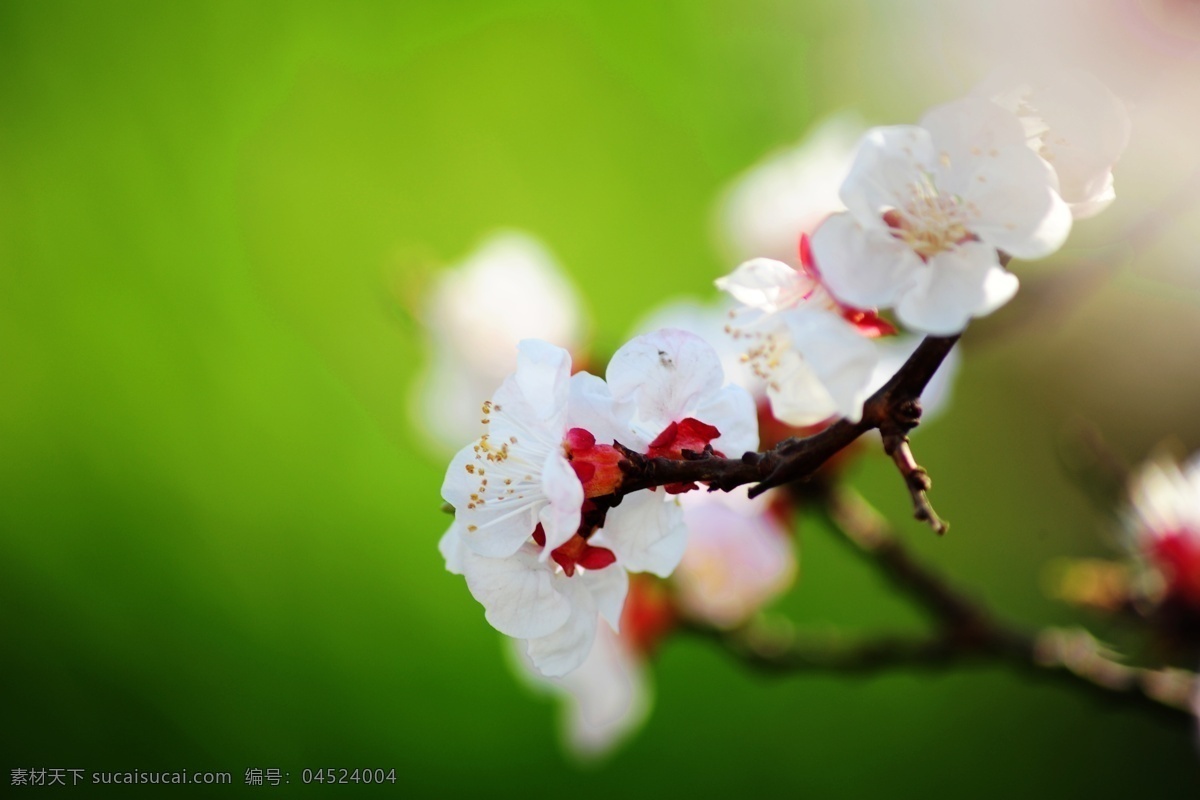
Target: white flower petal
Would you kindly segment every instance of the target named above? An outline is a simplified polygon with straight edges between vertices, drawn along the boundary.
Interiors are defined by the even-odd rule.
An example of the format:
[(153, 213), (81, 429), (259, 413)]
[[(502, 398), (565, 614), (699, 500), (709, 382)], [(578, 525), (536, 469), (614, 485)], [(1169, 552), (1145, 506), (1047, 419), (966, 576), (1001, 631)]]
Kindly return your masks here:
[(572, 599), (562, 592), (561, 582), (554, 579), (553, 565), (548, 566), (538, 561), (536, 548), (531, 545), (506, 558), (488, 558), (469, 551), (464, 552), (463, 566), (468, 587), (473, 597), (484, 606), (486, 620), (501, 633), (518, 638), (540, 637), (553, 633), (566, 623), (572, 612)]
[(1115, 199), (1115, 193), (1113, 177), (1110, 171), (1104, 184), (1089, 200), (1069, 203), (1071, 212), (1075, 220), (1080, 220), (1092, 217), (1107, 209)]
[(468, 464), (473, 464), (475, 460), (474, 443), (462, 448), (453, 457), (445, 475), (441, 489), (442, 498), (457, 509), (467, 505), (470, 493), (474, 491), (474, 480), (466, 468)]
[(729, 384), (696, 406), (692, 417), (719, 429), (720, 434), (712, 443), (713, 449), (735, 459), (748, 451), (757, 450), (759, 438), (756, 403), (749, 392), (740, 386)]
[(636, 337), (625, 344), (613, 355), (607, 370), (608, 383), (615, 399), (619, 401), (630, 399), (636, 402), (638, 420), (653, 438), (670, 424), (686, 417), (698, 401), (721, 388), (724, 382), (724, 375), (720, 360), (713, 348), (698, 336), (678, 329), (664, 329), (654, 333)]
[(1060, 248), (1070, 232), (1072, 221), (1071, 211), (1054, 190), (1053, 170), (1027, 147), (998, 151), (997, 157), (978, 160), (973, 171), (964, 174), (964, 185), (958, 190), (965, 202), (978, 209), (978, 217), (971, 222), (971, 231), (984, 241), (1018, 258), (1029, 259), (1041, 258)]
[(486, 465), (499, 479), (506, 474), (505, 465), (499, 466), (477, 460), (473, 443), (458, 452), (448, 468), (442, 489), (442, 498), (455, 508), (455, 519), (461, 526), (461, 538), (470, 549), (478, 554), (493, 557), (504, 557), (516, 552), (531, 536), (538, 520), (538, 513), (545, 501), (538, 486), (526, 484), (521, 476), (517, 477), (518, 484), (530, 490), (528, 494), (504, 496), (498, 492), (501, 481), (496, 480), (491, 497), (482, 504), (477, 502), (481, 486), (480, 467)]
[(859, 332), (855, 326), (836, 313), (813, 309), (799, 309), (783, 316), (788, 328), (793, 346), (802, 356), (833, 401), (838, 414), (854, 422), (861, 418), (863, 403), (870, 393), (870, 380), (880, 357), (874, 342)]
[(817, 230), (812, 239), (812, 249), (816, 264), (829, 291), (842, 302), (858, 308), (890, 307), (904, 294), (915, 279), (915, 273), (924, 266), (912, 249), (883, 230), (863, 228), (851, 215), (844, 213), (831, 216)]
[(567, 748), (576, 755), (589, 759), (603, 756), (644, 722), (650, 703), (648, 680), (640, 660), (620, 637), (605, 626), (598, 625), (594, 644), (584, 662), (569, 674), (556, 678), (548, 678), (537, 671), (527, 654), (525, 642), (514, 642), (512, 664), (517, 677), (535, 691), (554, 694), (562, 700), (561, 732)]
[(571, 702), (565, 711), (564, 732), (570, 747), (577, 755), (591, 758), (600, 756), (609, 751), (644, 722), (649, 706), (649, 688), (644, 668), (617, 635), (601, 626), (598, 630), (594, 645), (586, 660), (578, 669), (558, 680), (559, 685), (571, 696)]
[[(744, 490), (740, 498), (722, 493), (683, 495), (682, 501), (689, 532), (688, 549), (673, 577), (680, 604), (689, 615), (722, 627), (731, 627), (744, 622), (763, 606), (787, 590), (794, 580), (797, 568), (795, 553), (785, 524), (762, 507), (746, 504)], [(741, 504), (727, 502), (739, 499)]]
[(735, 308), (732, 298), (728, 297), (715, 304), (702, 303), (694, 300), (677, 300), (671, 301), (653, 310), (633, 328), (638, 333), (650, 332), (664, 328), (678, 328), (698, 335), (712, 346), (720, 358), (727, 381), (742, 386), (753, 394), (761, 394), (763, 389), (761, 380), (747, 363), (742, 361), (743, 350), (735, 340), (725, 329), (730, 322), (730, 314)]
[(779, 363), (768, 386), (767, 395), (770, 402), (772, 415), (788, 425), (801, 426), (814, 425), (837, 415), (838, 411), (836, 403), (810, 366), (797, 351), (789, 347), (779, 357)]
[[(927, 131), (916, 126), (874, 127), (864, 135), (859, 145), (855, 159), (840, 192), (841, 199), (857, 222), (868, 229), (887, 230), (882, 218), (885, 212), (895, 207), (897, 198), (907, 196), (914, 177), (933, 170), (937, 157), (930, 135)], [(818, 263), (824, 275), (825, 267), (818, 257)]]
[(630, 402), (619, 403), (615, 401), (607, 384), (603, 379), (585, 372), (572, 375), (570, 383), (570, 398), (568, 406), (568, 428), (583, 428), (593, 435), (599, 443), (606, 444), (617, 441), (632, 447), (632, 420), (633, 408)]
[(519, 342), (517, 371), (506, 379), (493, 397), (493, 401), (502, 406), (504, 413), (497, 415), (492, 424), (503, 427), (503, 434), (508, 434), (509, 419), (515, 419), (532, 427), (560, 433), (565, 430), (571, 368), (571, 356), (566, 350), (535, 339), (527, 339)]
[(659, 491), (642, 491), (626, 496), (620, 505), (608, 511), (605, 524), (592, 538), (592, 543), (612, 550), (617, 557), (618, 563), (631, 572), (650, 572), (664, 578), (669, 576), (678, 564), (686, 547), (687, 533), (680, 506), (674, 498)]
[(542, 468), (542, 492), (549, 502), (539, 510), (539, 516), (546, 538), (541, 557), (544, 562), (552, 551), (573, 537), (580, 526), (582, 505), (584, 500), (584, 489), (576, 473), (560, 450), (549, 454)]
[(896, 307), (897, 317), (907, 326), (933, 335), (949, 335), (962, 331), (971, 317), (989, 313), (1005, 303), (1016, 293), (1018, 286), (1016, 277), (1000, 267), (996, 252), (985, 244), (969, 242), (951, 251), (940, 253), (933, 257), (914, 288), (903, 297)]
[(527, 652), (535, 667), (541, 674), (550, 677), (560, 677), (572, 672), (584, 662), (592, 648), (597, 630), (598, 615), (595, 601), (583, 585), (572, 578), (560, 577), (558, 582), (562, 590), (569, 595), (570, 614), (563, 624), (547, 635), (528, 638)]
[(490, 236), (456, 267), (442, 272), (436, 277), (426, 310), (427, 328), (438, 346), (435, 357), (447, 360), (452, 368), (470, 375), (470, 382), (483, 384), (486, 391), (472, 398), (472, 416), (478, 406), (516, 366), (518, 341), (535, 337), (571, 349), (578, 343), (582, 332), (583, 309), (575, 289), (547, 248), (533, 236), (515, 231), (501, 231)]
[(774, 312), (798, 300), (815, 286), (813, 281), (783, 262), (766, 258), (755, 258), (740, 265), (731, 273), (715, 281), (715, 286), (747, 306), (769, 313)]
[(839, 115), (821, 122), (797, 145), (772, 154), (737, 177), (722, 200), (721, 217), (723, 231), (736, 257), (768, 256), (792, 263), (797, 261), (799, 234), (812, 231), (825, 216), (844, 209), (837, 192), (850, 166), (863, 126), (855, 116)]
[(1127, 146), (1130, 132), (1130, 120), (1122, 103), (1096, 78), (1080, 70), (1062, 72), (1046, 85), (1031, 91), (1028, 102), (1046, 128), (1041, 140), (1040, 152), (1052, 165), (1058, 176), (1062, 197), (1069, 203), (1087, 210), (1112, 188), (1111, 169)]
[(429, 357), (427, 367), (414, 384), (410, 405), (412, 429), (425, 439), (433, 450), (440, 451), (459, 448), (464, 440), (482, 434), (480, 407), (482, 399), (490, 397), (498, 387), (503, 377), (491, 378), (471, 369), (445, 347), (434, 347)]
[(459, 522), (454, 522), (439, 541), (438, 548), (445, 561), (446, 569), (453, 574), (460, 575), (464, 574), (466, 553), (467, 549), (461, 539)]
[(1016, 115), (985, 99), (974, 97), (967, 97), (932, 108), (921, 119), (921, 126), (929, 131), (932, 143), (937, 153), (937, 184), (941, 190), (959, 194), (968, 177), (981, 164), (1000, 158), (1000, 154), (1012, 148), (1026, 151), (1025, 130)]
[(614, 632), (619, 631), (620, 620), (629, 586), (628, 572), (619, 563), (597, 570), (590, 570), (577, 574), (576, 578), (581, 579), (595, 601), (600, 615)]

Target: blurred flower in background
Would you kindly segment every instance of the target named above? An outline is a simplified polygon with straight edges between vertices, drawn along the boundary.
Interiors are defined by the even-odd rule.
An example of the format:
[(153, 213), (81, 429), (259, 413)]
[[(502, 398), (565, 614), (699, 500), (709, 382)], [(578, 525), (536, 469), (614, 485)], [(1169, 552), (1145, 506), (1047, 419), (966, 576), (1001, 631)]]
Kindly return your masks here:
[(430, 345), (425, 370), (418, 380), (412, 404), (415, 425), (438, 449), (457, 448), (479, 428), (479, 406), (517, 366), (517, 343), (526, 338), (540, 339), (579, 354), (586, 331), (586, 315), (575, 286), (544, 244), (528, 233), (508, 231), (491, 234), (464, 260), (438, 273), (426, 297), (420, 315)]
[(1170, 456), (1160, 456), (1142, 465), (1132, 479), (1129, 487), (1130, 503), (1127, 517), (1133, 551), (1138, 560), (1150, 570), (1148, 594), (1161, 602), (1175, 602), (1186, 606), (1200, 619), (1200, 453), (1181, 465)]
[(584, 761), (595, 761), (611, 753), (639, 729), (650, 713), (653, 697), (649, 660), (676, 623), (677, 614), (665, 582), (648, 575), (633, 575), (617, 633), (601, 624), (595, 644), (584, 663), (575, 671), (563, 677), (549, 678), (541, 674), (519, 646), (511, 648), (513, 669), (518, 678), (540, 693), (548, 693), (558, 698), (561, 708), (559, 727), (561, 742), (565, 751)]
[(751, 499), (744, 487), (732, 492), (690, 493), (682, 498), (689, 539), (683, 559), (673, 578), (679, 609), (687, 616), (724, 629), (746, 623), (755, 613), (791, 588), (797, 573), (797, 562), (791, 538), (791, 516), (784, 494), (775, 490)]
[(1017, 76), (996, 74), (976, 88), (972, 94), (988, 99), (1017, 116), (1024, 130), (1028, 146), (1042, 157), (1055, 171), (1058, 182), (1057, 190), (1076, 219), (1091, 217), (1103, 210), (1115, 199), (1113, 168), (1128, 144), (1130, 131), (1129, 115), (1121, 101), (1094, 76), (1081, 70), (1064, 70), (1041, 76), (1041, 80), (1023, 80)]
[(838, 194), (865, 126), (854, 113), (844, 112), (817, 122), (797, 145), (770, 154), (738, 176), (720, 197), (716, 214), (719, 238), (734, 260), (743, 261), (759, 257), (777, 259), (799, 268), (798, 242), (801, 234), (810, 233), (830, 214), (844, 209)]

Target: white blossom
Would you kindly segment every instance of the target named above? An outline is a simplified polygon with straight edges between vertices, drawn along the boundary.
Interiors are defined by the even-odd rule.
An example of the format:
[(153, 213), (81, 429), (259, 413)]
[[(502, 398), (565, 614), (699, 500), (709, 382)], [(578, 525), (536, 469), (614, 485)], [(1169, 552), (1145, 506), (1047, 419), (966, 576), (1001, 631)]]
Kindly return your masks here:
[(634, 326), (635, 334), (643, 334), (666, 328), (679, 329), (697, 335), (712, 347), (719, 357), (727, 381), (745, 389), (756, 398), (765, 396), (765, 383), (742, 357), (744, 349), (726, 332), (729, 321), (729, 314), (738, 306), (731, 297), (721, 296), (717, 302), (707, 303), (694, 299), (675, 299), (653, 309)]
[(1131, 522), (1136, 535), (1143, 542), (1152, 543), (1168, 536), (1182, 535), (1194, 539), (1200, 547), (1200, 454), (1181, 466), (1169, 457), (1159, 457), (1144, 464), (1135, 474), (1130, 484)]
[(793, 268), (782, 262), (759, 257), (741, 265), (732, 273), (715, 283), (742, 305), (733, 311), (726, 330), (742, 345), (743, 358), (765, 383), (775, 418), (792, 425), (812, 425), (836, 415), (859, 420), (863, 402), (868, 395), (869, 381), (878, 363), (878, 353), (869, 335), (846, 317), (845, 311), (813, 275)]
[(930, 110), (918, 125), (874, 128), (865, 135), (840, 195), (849, 211), (831, 216), (813, 235), (813, 252), (825, 283), (837, 299), (859, 308), (893, 308), (902, 324), (928, 334), (947, 335), (960, 331), (972, 317), (986, 315), (1007, 302), (1017, 292), (1018, 280), (1000, 264), (998, 249), (1016, 258), (1043, 258), (1061, 246), (1071, 227), (1071, 212), (1057, 192), (1057, 180), (1049, 165), (1026, 145), (1024, 128), (1014, 115), (987, 100), (968, 98)]
[(464, 575), (470, 593), (484, 607), (486, 620), (501, 633), (524, 640), (527, 654), (540, 673), (547, 676), (564, 676), (582, 665), (591, 651), (596, 634), (598, 619), (602, 619), (616, 632), (628, 587), (628, 576), (625, 570), (613, 565), (593, 570), (578, 568), (569, 577), (559, 565), (539, 558), (540, 548), (531, 542), (524, 544), (514, 553), (502, 558), (493, 558), (477, 554), (464, 543), (461, 523), (455, 522), (438, 544), (450, 572)]
[(1059, 193), (1069, 205), (1076, 219), (1093, 216), (1108, 206), (1115, 197), (1112, 169), (1129, 142), (1130, 118), (1122, 102), (1094, 76), (1080, 70), (1058, 71), (1043, 80), (1020, 80), (1012, 76), (997, 75), (976, 89), (974, 94), (985, 97), (1016, 115), (1023, 125), (1029, 146), (1053, 168), (1057, 176)]
[(842, 114), (825, 120), (813, 128), (797, 145), (769, 155), (740, 175), (722, 197), (719, 213), (722, 234), (734, 256), (740, 260), (768, 256), (793, 265), (799, 264), (797, 248), (801, 233), (811, 233), (825, 217), (844, 208), (838, 195), (839, 188), (849, 168), (863, 126), (850, 115)]
[[(626, 403), (633, 409), (622, 444), (653, 455), (679, 457), (683, 449), (698, 451), (711, 444), (715, 451), (734, 457), (758, 447), (756, 408), (752, 397), (742, 387), (726, 383), (719, 356), (701, 337), (676, 329), (666, 329), (632, 339), (615, 353), (605, 374), (615, 403)], [(634, 493), (608, 512), (606, 522), (593, 538), (597, 545), (611, 549), (629, 570), (651, 572), (662, 577), (669, 576), (682, 558), (688, 536), (677, 496), (661, 489)]]
[(608, 754), (642, 725), (650, 709), (652, 694), (647, 670), (642, 658), (624, 636), (615, 632), (607, 624), (598, 624), (595, 643), (584, 662), (575, 670), (564, 676), (548, 678), (539, 672), (523, 650), (517, 650), (514, 666), (517, 675), (537, 691), (547, 691), (559, 698), (561, 705), (560, 732), (566, 749), (581, 760), (593, 761)]
[(586, 498), (615, 492), (622, 478), (616, 440), (654, 456), (681, 457), (683, 449), (700, 450), (710, 444), (739, 453), (757, 447), (754, 402), (741, 387), (725, 386), (719, 359), (709, 346), (694, 335), (668, 330), (634, 339), (618, 351), (608, 368), (615, 394), (603, 380), (583, 372), (572, 376), (568, 352), (535, 339), (520, 342), (517, 369), (481, 408), (487, 432), (456, 455), (448, 468), (441, 494), (455, 508), (455, 523), (439, 545), (449, 571), (465, 575), (471, 593), (484, 607), (487, 621), (504, 634), (527, 641), (527, 654), (543, 674), (561, 676), (577, 668), (587, 656), (595, 637), (597, 612), (616, 627), (631, 570), (668, 576), (678, 563), (687, 539), (678, 499), (668, 490), (635, 492), (603, 517), (584, 517)]
[(786, 521), (772, 512), (770, 492), (755, 499), (748, 498), (745, 488), (728, 493), (695, 493), (682, 496), (689, 541), (683, 559), (672, 578), (681, 608), (691, 617), (726, 629), (746, 621), (762, 607), (788, 590), (796, 578), (797, 564)]
[(1200, 610), (1200, 453), (1181, 466), (1169, 457), (1156, 458), (1143, 465), (1134, 475), (1129, 486), (1130, 505), (1127, 517), (1133, 551), (1167, 591)]
[(477, 554), (494, 557), (510, 556), (523, 546), (540, 524), (546, 536), (543, 559), (575, 534), (580, 525), (584, 488), (567, 458), (563, 445), (569, 428), (567, 410), (571, 384), (571, 359), (566, 350), (535, 340), (521, 342), (517, 368), (481, 409), (488, 431), (458, 452), (451, 462), (442, 487), (442, 497), (455, 508), (456, 520), (463, 525), (463, 541)]

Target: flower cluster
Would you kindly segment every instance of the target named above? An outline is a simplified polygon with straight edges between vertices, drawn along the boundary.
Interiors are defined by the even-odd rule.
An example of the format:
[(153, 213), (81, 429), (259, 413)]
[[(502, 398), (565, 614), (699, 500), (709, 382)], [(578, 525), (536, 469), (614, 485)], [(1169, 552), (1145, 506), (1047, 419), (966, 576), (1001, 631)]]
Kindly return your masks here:
[[(990, 82), (967, 97), (929, 111), (917, 125), (874, 128), (851, 149), (845, 121), (820, 127), (812, 140), (757, 167), (725, 195), (727, 236), (749, 259), (715, 283), (730, 299), (728, 306), (670, 306), (611, 356), (603, 378), (580, 370), (579, 313), (573, 292), (534, 239), (511, 233), (490, 241), (441, 283), (434, 303), (435, 355), (422, 415), (442, 429), (483, 431), (451, 460), (441, 491), (456, 516), (438, 545), (449, 571), (462, 576), (491, 625), (520, 644), (519, 668), (566, 699), (565, 730), (570, 745), (581, 754), (600, 754), (638, 725), (650, 703), (645, 661), (681, 619), (719, 630), (741, 626), (792, 585), (796, 574), (788, 494), (777, 488), (751, 502), (744, 492), (708, 494), (691, 482), (629, 492), (623, 487), (630, 454), (677, 461), (704, 452), (733, 457), (827, 425), (839, 418), (861, 420), (865, 400), (894, 376), (924, 335), (950, 336), (1011, 300), (1019, 285), (1007, 262), (1048, 256), (1062, 245), (1075, 219), (1095, 214), (1113, 200), (1112, 167), (1129, 137), (1123, 109), (1107, 90), (1086, 76), (1071, 75), (1049, 82)], [(1200, 573), (1200, 533), (1146, 524), (1152, 551), (1180, 594), (1200, 599), (1200, 585), (1185, 577)], [(943, 399), (956, 363), (952, 352), (922, 397), (927, 413)], [(468, 389), (479, 399), (500, 385), (469, 421), (453, 409)]]
[(613, 356), (604, 380), (584, 372), (572, 375), (570, 354), (536, 339), (521, 342), (517, 369), (482, 407), (486, 433), (457, 454), (449, 466), (441, 494), (455, 508), (455, 521), (440, 544), (449, 570), (464, 575), (472, 595), (485, 607), (487, 621), (504, 634), (527, 641), (527, 653), (538, 671), (550, 676), (566, 675), (583, 663), (591, 649), (600, 617), (617, 631), (628, 586), (628, 571), (668, 576), (682, 559), (687, 537), (682, 510), (674, 495), (694, 487), (667, 487), (665, 492), (637, 492), (610, 509), (603, 500), (620, 487), (622, 447), (658, 457), (683, 458), (686, 451), (714, 450), (736, 454), (755, 449), (757, 437), (753, 399), (742, 388), (726, 384), (718, 356), (705, 342), (692, 334), (670, 329), (632, 339)]
[(897, 331), (879, 312), (889, 311), (900, 326), (921, 334), (957, 335), (972, 318), (992, 313), (1015, 296), (1019, 280), (1005, 268), (1009, 258), (1034, 259), (1050, 255), (1064, 243), (1074, 218), (1093, 215), (1113, 200), (1112, 168), (1128, 139), (1128, 119), (1118, 100), (1093, 78), (1073, 73), (1047, 83), (989, 83), (969, 96), (930, 110), (918, 124), (875, 128), (864, 134), (838, 194), (845, 209), (831, 214), (801, 246), (799, 270), (779, 261), (761, 258), (748, 261), (716, 284), (738, 302), (728, 332), (746, 343), (744, 357), (766, 381), (775, 417), (797, 425), (834, 414), (857, 420), (879, 357), (877, 340)]

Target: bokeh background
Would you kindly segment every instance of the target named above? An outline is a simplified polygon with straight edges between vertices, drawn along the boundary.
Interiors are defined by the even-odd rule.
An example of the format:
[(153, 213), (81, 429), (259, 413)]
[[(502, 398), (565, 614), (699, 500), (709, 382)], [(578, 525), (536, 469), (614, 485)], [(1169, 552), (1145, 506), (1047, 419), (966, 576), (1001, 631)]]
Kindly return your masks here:
[[(0, 638), (3, 642), (3, 782), (12, 768), (227, 770), (281, 767), (297, 786), (303, 767), (395, 767), (397, 785), (360, 790), (435, 796), (568, 792), (575, 796), (729, 796), (769, 790), (814, 797), (1190, 796), (1200, 784), (1195, 735), (1188, 727), (998, 670), (768, 680), (746, 672), (700, 641), (670, 640), (655, 663), (656, 705), (645, 728), (606, 763), (582, 769), (560, 752), (553, 703), (513, 680), (501, 640), (434, 548), (447, 522), (438, 497), (444, 462), (425, 447), (408, 403), (427, 348), (415, 318), (422, 285), (498, 227), (529, 229), (546, 241), (588, 300), (596, 348), (612, 351), (635, 320), (672, 294), (704, 295), (730, 264), (713, 230), (715, 199), (736, 175), (831, 112), (850, 109), (872, 124), (912, 122), (930, 105), (959, 96), (1003, 59), (1055, 58), (1093, 68), (1131, 105), (1134, 140), (1117, 173), (1118, 201), (1104, 217), (1079, 224), (1068, 248), (1049, 263), (1018, 266), (1027, 291), (969, 336), (952, 408), (916, 439), (952, 533), (938, 540), (909, 519), (908, 502), (888, 464), (869, 454), (852, 470), (854, 484), (895, 520), (918, 553), (1008, 616), (1032, 624), (1089, 624), (1103, 637), (1123, 634), (1046, 596), (1044, 574), (1055, 558), (1112, 554), (1111, 525), (1063, 469), (1063, 432), (1085, 420), (1130, 460), (1170, 438), (1185, 450), (1200, 446), (1200, 268), (1195, 250), (1200, 20), (1195, 3), (692, 0), (676, 2), (3, 2), (0, 7)], [(801, 521), (801, 581), (779, 610), (818, 630), (918, 630), (923, 623), (817, 522)]]

